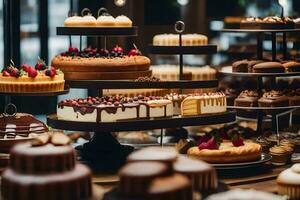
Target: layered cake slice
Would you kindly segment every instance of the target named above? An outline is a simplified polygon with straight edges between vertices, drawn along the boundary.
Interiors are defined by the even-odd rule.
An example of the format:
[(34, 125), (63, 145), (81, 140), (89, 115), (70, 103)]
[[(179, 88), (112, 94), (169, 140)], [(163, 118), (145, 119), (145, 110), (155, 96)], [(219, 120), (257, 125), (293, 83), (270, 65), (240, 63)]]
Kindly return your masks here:
[(188, 97), (184, 99), (181, 105), (181, 115), (184, 116), (189, 116), (205, 114), (219, 113), (226, 112), (226, 106), (227, 106), (225, 93), (220, 92), (216, 92), (218, 93), (210, 93), (201, 95), (191, 96)]
[(258, 101), (259, 106), (262, 107), (282, 107), (289, 106), (289, 101), (288, 97), (283, 94), (283, 92), (279, 91), (271, 90), (273, 91), (265, 92), (263, 95)]
[(161, 97), (145, 97), (141, 95), (140, 96), (132, 98), (120, 96), (116, 96), (96, 97), (97, 98), (88, 97), (87, 99), (67, 100), (62, 101), (58, 105), (57, 114), (58, 118), (65, 120), (77, 121), (90, 122), (109, 122), (121, 120), (132, 119), (148, 118), (163, 117), (173, 116), (173, 110), (172, 101), (165, 99)]

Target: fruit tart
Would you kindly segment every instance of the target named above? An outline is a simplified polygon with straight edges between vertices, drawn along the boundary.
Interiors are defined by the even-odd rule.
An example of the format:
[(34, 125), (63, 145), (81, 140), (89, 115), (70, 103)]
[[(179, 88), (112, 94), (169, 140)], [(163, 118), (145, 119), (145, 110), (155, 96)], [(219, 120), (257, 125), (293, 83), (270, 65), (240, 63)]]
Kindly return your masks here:
[(8, 66), (3, 69), (0, 75), (0, 92), (15, 93), (44, 92), (53, 92), (60, 91), (64, 90), (64, 74), (59, 70), (57, 70), (53, 67), (47, 66), (43, 60), (39, 59), (34, 68), (28, 64), (24, 64), (19, 67), (15, 66), (13, 62)]

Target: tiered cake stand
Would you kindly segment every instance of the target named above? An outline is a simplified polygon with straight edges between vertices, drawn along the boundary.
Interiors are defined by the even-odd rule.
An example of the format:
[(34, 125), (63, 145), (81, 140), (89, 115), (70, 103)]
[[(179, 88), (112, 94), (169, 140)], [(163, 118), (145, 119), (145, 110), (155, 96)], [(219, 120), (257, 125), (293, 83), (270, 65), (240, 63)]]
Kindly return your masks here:
[[(58, 119), (56, 113), (47, 117), (47, 123), (50, 127), (66, 130), (83, 131), (94, 132), (94, 136), (87, 144), (83, 145), (81, 152), (82, 152), (89, 156), (85, 156), (86, 160), (94, 169), (103, 171), (112, 170), (117, 170), (120, 166), (121, 162), (116, 164), (116, 159), (120, 160), (119, 162), (126, 159), (127, 156), (133, 149), (128, 150), (128, 146), (120, 145), (116, 139), (112, 136), (111, 132), (122, 131), (134, 131), (141, 130), (162, 129), (161, 134), (163, 136), (163, 128), (172, 128), (184, 126), (193, 126), (224, 123), (235, 121), (236, 115), (235, 111), (227, 111), (225, 113), (187, 117), (177, 116), (165, 118), (161, 118), (129, 120), (125, 120), (113, 122), (81, 122), (69, 121)], [(121, 89), (166, 88), (170, 89), (201, 88), (215, 88), (218, 84), (218, 80), (204, 81), (181, 81), (141, 82), (136, 82), (132, 80), (67, 80), (70, 87), (79, 88), (88, 88), (97, 91), (104, 89)], [(137, 27), (123, 29), (115, 28), (69, 28), (57, 27), (57, 35), (90, 35), (100, 37), (123, 36), (130, 36), (137, 35)], [(205, 48), (209, 48), (212, 50), (208, 53), (216, 52), (216, 47), (205, 46), (186, 48), (176, 47), (181, 55), (187, 51), (190, 53), (206, 53)], [(180, 68), (180, 77), (182, 77), (182, 68)], [(162, 51), (159, 47), (155, 47), (158, 51)], [(163, 51), (171, 50), (172, 46)], [(162, 136), (161, 138), (161, 145), (162, 143)]]
[[(271, 34), (272, 42), (272, 60), (276, 62), (277, 54), (277, 47), (276, 34), (283, 34), (282, 51), (284, 60), (288, 60), (287, 47), (287, 42), (286, 37), (287, 33), (294, 32), (300, 32), (300, 29), (277, 29), (279, 30), (271, 29), (260, 29), (256, 30), (250, 29), (223, 29), (224, 32), (239, 33), (243, 32), (244, 33), (256, 34), (257, 38), (257, 59), (263, 59), (263, 43), (264, 35)], [(257, 120), (258, 124), (257, 129), (258, 134), (262, 134), (262, 130), (263, 124), (265, 118), (269, 118), (272, 122), (272, 129), (276, 132), (279, 140), (278, 121), (279, 117), (285, 115), (290, 114), (290, 120), (289, 124), (291, 127), (292, 119), (292, 114), (296, 109), (300, 108), (300, 106), (272, 107), (247, 107), (227, 106), (230, 108), (237, 110), (255, 111), (257, 114)], [(278, 73), (253, 73), (233, 72), (231, 66), (227, 66), (229, 67), (224, 67), (220, 70), (220, 74), (224, 76), (249, 77), (257, 78), (257, 90), (261, 95), (263, 88), (263, 79), (268, 77), (271, 81), (272, 85), (276, 85), (276, 77), (288, 77), (299, 76), (300, 72)]]

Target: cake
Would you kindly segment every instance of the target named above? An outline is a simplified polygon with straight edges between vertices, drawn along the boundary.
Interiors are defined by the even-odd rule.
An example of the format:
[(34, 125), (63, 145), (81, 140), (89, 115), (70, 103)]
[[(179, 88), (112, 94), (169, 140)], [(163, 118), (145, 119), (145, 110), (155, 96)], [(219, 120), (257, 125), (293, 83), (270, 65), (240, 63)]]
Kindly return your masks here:
[(256, 107), (258, 106), (258, 102), (259, 96), (257, 92), (256, 91), (246, 90), (244, 91), (242, 91), (238, 97), (234, 100), (234, 106), (243, 107)]
[(134, 163), (129, 163), (120, 169), (119, 174), (120, 180), (119, 185), (119, 186), (121, 194), (127, 197), (139, 197), (145, 195), (147, 192), (152, 180), (157, 177), (159, 177), (166, 176), (168, 172), (168, 169), (166, 165), (162, 163), (158, 162), (132, 162)]
[(121, 15), (119, 17), (118, 15), (115, 19), (115, 26), (120, 27), (130, 27), (132, 26), (132, 22), (127, 16)]
[(17, 199), (21, 200), (30, 199), (34, 200), (43, 199), (64, 199), (68, 200), (91, 199), (92, 195), (91, 180), (91, 173), (89, 169), (83, 165), (79, 164), (75, 164), (75, 153), (72, 147), (65, 144), (60, 144), (59, 147), (52, 137), (58, 137), (62, 139), (62, 141), (66, 141), (62, 135), (56, 136), (52, 135), (48, 137), (48, 141), (44, 140), (44, 143), (37, 146), (30, 143), (25, 143), (17, 145), (12, 149), (10, 166), (2, 173), (1, 190), (3, 199), (9, 200), (13, 200)]
[(166, 177), (159, 177), (154, 179), (149, 186), (148, 195), (147, 194), (149, 200), (166, 200), (164, 199), (173, 200), (189, 200), (193, 199), (193, 193), (191, 185), (189, 179), (182, 175), (178, 174), (173, 174), (173, 175)]
[(64, 26), (67, 27), (81, 27), (82, 25), (82, 17), (80, 16), (71, 16), (67, 18), (64, 22)]
[(263, 18), (257, 17), (248, 17), (245, 19), (241, 21), (241, 28), (244, 29), (290, 29), (294, 28), (294, 21), (287, 17), (270, 16), (268, 16)]
[(244, 18), (245, 17), (235, 16), (226, 16), (224, 19), (224, 28), (229, 29), (238, 29), (240, 28), (240, 24), (241, 22)]
[(285, 72), (285, 68), (281, 63), (277, 62), (262, 62), (264, 63), (259, 63), (254, 65), (253, 68), (253, 72), (256, 73), (283, 73)]
[(245, 72), (245, 73), (249, 72), (249, 73), (253, 72), (253, 66), (260, 63), (261, 63), (265, 62), (261, 60), (239, 60), (241, 61), (237, 61), (232, 64), (232, 71), (235, 72)]
[(181, 108), (181, 115), (184, 116), (192, 116), (205, 114), (209, 114), (226, 112), (227, 103), (226, 102), (226, 97), (224, 93), (217, 92), (219, 93), (210, 93), (201, 95), (189, 96), (182, 101)]
[[(153, 38), (153, 45), (156, 46), (179, 46), (179, 35), (177, 34), (158, 34), (160, 35), (155, 35)], [(208, 40), (207, 36), (200, 34), (183, 34), (182, 37), (182, 46), (201, 46), (206, 45), (208, 44)]]
[(130, 50), (126, 55), (121, 47), (117, 46), (112, 49), (111, 53), (105, 49), (101, 49), (99, 50), (91, 48), (87, 48), (80, 52), (77, 48), (69, 48), (68, 52), (63, 53), (53, 58), (52, 62), (52, 66), (62, 70), (65, 74), (65, 79), (79, 80), (100, 79), (104, 80), (123, 79), (135, 79), (139, 77), (151, 76), (152, 74), (151, 70), (149, 70), (150, 63), (150, 59), (144, 56), (140, 55), (139, 51), (135, 49)]
[(272, 157), (272, 159), (271, 161), (273, 165), (284, 165), (290, 162), (292, 153), (292, 149), (288, 147), (279, 145), (275, 145), (269, 149), (269, 153)]
[(177, 173), (187, 176), (190, 180), (191, 181), (193, 190), (200, 191), (202, 194), (212, 192), (216, 190), (218, 186), (218, 182), (216, 170), (213, 167), (206, 163), (202, 161), (189, 159), (185, 157), (180, 157), (174, 164), (174, 172)]
[(300, 198), (300, 164), (294, 164), (292, 167), (285, 170), (279, 174), (277, 178), (278, 194), (283, 195), (287, 195), (291, 200), (295, 200)]
[(131, 98), (141, 95), (150, 97), (151, 96), (164, 96), (168, 94), (169, 92), (169, 90), (167, 89), (104, 89), (103, 92), (104, 95), (109, 96), (120, 96), (133, 97)]
[(263, 95), (258, 101), (259, 106), (262, 107), (282, 107), (289, 106), (289, 101), (288, 97), (284, 95), (281, 91), (279, 91), (271, 90), (273, 91), (265, 92)]
[(283, 93), (288, 97), (289, 101), (289, 105), (292, 106), (296, 106), (300, 105), (300, 89), (297, 89), (293, 90), (289, 90)]
[(183, 94), (172, 93), (165, 95), (167, 96), (165, 97), (173, 102), (173, 115), (181, 115), (181, 106), (182, 102), (185, 98), (189, 96), (190, 95)]
[(0, 92), (11, 93), (27, 93), (34, 92), (32, 93), (39, 92), (56, 92), (64, 90), (64, 74), (60, 70), (56, 70), (54, 67), (46, 66), (43, 60), (38, 60), (37, 64), (33, 67), (29, 66), (28, 64), (24, 64), (20, 67), (16, 67), (13, 63), (9, 66), (5, 67), (0, 74)]
[(260, 145), (252, 142), (244, 142), (244, 145), (239, 146), (235, 146), (232, 142), (222, 142), (218, 148), (210, 149), (201, 149), (198, 147), (193, 147), (188, 150), (188, 156), (194, 158), (199, 159), (205, 161), (209, 163), (236, 163), (245, 162), (256, 161), (261, 159), (261, 155), (262, 149)]
[(57, 113), (58, 118), (64, 120), (76, 121), (85, 122), (109, 122), (121, 120), (146, 118), (165, 117), (173, 116), (173, 107), (171, 101), (160, 97), (145, 97), (140, 95), (140, 96), (132, 98), (120, 96), (113, 96), (97, 97), (95, 98), (89, 97), (86, 99), (66, 100), (62, 101), (58, 104)]
[(290, 61), (283, 63), (283, 65), (285, 68), (287, 72), (300, 72), (300, 63), (295, 61)]

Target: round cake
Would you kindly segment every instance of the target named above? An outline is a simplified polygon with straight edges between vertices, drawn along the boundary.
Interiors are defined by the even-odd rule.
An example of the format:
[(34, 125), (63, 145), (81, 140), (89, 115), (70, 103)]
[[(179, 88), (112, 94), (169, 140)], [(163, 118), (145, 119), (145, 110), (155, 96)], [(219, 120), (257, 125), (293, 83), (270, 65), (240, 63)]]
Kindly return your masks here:
[[(160, 35), (155, 35), (153, 38), (153, 45), (158, 46), (179, 46), (179, 35), (177, 34), (158, 34)], [(207, 36), (200, 34), (183, 34), (182, 37), (182, 46), (201, 46), (206, 45), (208, 44), (208, 40)]]
[(219, 149), (203, 149), (201, 150), (197, 147), (193, 147), (188, 150), (188, 156), (190, 157), (199, 159), (205, 161), (209, 163), (214, 163), (218, 164), (227, 163), (233, 163), (246, 162), (255, 161), (261, 159), (261, 155), (262, 149), (260, 145), (255, 143), (249, 142), (244, 142), (243, 146), (236, 147), (230, 142), (223, 142), (222, 144), (221, 142)]
[(149, 70), (150, 63), (150, 59), (144, 56), (141, 56), (136, 49), (132, 49), (127, 55), (125, 55), (122, 48), (117, 46), (110, 52), (104, 48), (99, 50), (91, 48), (87, 48), (80, 52), (77, 48), (69, 48), (69, 51), (57, 56), (53, 58), (52, 65), (61, 70), (65, 73), (65, 78), (68, 79), (82, 80), (95, 79), (109, 80), (118, 79), (136, 79), (139, 77), (151, 76), (152, 74), (151, 70)]
[(256, 73), (283, 73), (285, 72), (285, 68), (281, 63), (277, 62), (262, 62), (264, 63), (259, 63), (254, 65), (253, 68), (253, 72)]
[(38, 200), (43, 199), (47, 200), (54, 199), (77, 200), (84, 199), (89, 199), (92, 197), (91, 180), (91, 173), (89, 169), (83, 165), (79, 164), (75, 164), (75, 153), (71, 146), (56, 146), (50, 143), (39, 146), (34, 146), (30, 143), (24, 143), (15, 146), (11, 152), (11, 164), (2, 174), (1, 190), (3, 199), (8, 200), (23, 200), (27, 199)]
[(277, 176), (278, 194), (283, 195), (287, 195), (291, 200), (295, 200), (300, 198), (300, 164), (296, 164), (291, 167), (292, 168), (287, 169), (280, 173), (278, 177)]
[(15, 93), (41, 92), (49, 92), (64, 91), (64, 74), (59, 70), (57, 70), (53, 67), (46, 66), (46, 65), (43, 61), (39, 60), (35, 67), (32, 67), (27, 64), (23, 64), (22, 66), (18, 67), (11, 65), (3, 69), (0, 75), (0, 92)]

